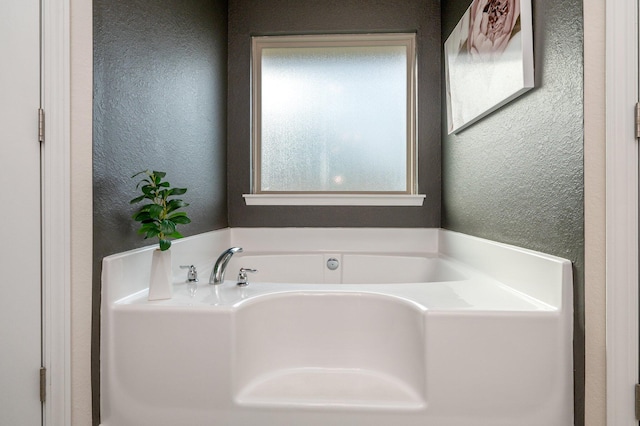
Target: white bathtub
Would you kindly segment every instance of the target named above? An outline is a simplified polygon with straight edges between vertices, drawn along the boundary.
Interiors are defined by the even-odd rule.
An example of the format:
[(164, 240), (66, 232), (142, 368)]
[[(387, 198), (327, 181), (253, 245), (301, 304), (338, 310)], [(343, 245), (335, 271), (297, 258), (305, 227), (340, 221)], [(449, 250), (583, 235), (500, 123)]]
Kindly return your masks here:
[[(571, 426), (573, 418), (571, 263), (563, 259), (440, 230), (352, 229), (227, 229), (176, 242), (173, 249), (176, 282), (173, 300), (150, 302), (146, 300), (150, 251), (140, 250), (106, 258), (103, 265), (103, 292), (101, 354), (101, 413), (103, 426), (186, 425), (246, 426), (327, 425), (545, 426)], [(246, 250), (234, 256), (228, 266), (224, 283), (214, 287), (207, 283), (213, 261), (223, 249), (240, 245)], [(199, 268), (201, 281), (197, 286), (184, 283), (185, 274), (176, 266), (193, 263)], [(258, 269), (247, 287), (238, 287), (235, 282), (239, 267)], [(327, 268), (328, 259), (338, 260), (338, 269)]]

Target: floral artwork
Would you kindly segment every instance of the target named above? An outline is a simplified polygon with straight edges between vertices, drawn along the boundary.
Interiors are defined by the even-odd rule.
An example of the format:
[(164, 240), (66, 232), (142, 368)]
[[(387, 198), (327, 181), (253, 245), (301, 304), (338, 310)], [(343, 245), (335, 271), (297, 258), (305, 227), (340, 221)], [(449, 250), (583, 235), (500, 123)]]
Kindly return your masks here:
[(533, 87), (533, 50), (530, 0), (474, 0), (445, 43), (445, 61), (448, 134), (456, 133), (507, 103)]

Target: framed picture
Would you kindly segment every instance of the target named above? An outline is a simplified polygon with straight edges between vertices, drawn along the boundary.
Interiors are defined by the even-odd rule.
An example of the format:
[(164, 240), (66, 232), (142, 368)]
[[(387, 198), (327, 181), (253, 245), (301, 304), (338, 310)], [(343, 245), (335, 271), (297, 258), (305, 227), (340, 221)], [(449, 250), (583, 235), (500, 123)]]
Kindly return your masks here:
[(444, 46), (445, 56), (446, 91), (448, 134), (457, 133), (492, 112), (534, 87), (533, 44), (531, 9), (531, 0), (474, 0), (446, 41)]

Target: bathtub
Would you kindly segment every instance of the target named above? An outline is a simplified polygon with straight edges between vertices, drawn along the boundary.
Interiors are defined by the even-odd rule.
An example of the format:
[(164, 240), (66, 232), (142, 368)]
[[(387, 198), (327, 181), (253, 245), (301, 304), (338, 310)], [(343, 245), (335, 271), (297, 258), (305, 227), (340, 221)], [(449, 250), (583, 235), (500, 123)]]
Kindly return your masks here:
[[(174, 244), (174, 298), (163, 301), (147, 301), (150, 249), (138, 250), (105, 258), (103, 265), (101, 356), (101, 424), (105, 426), (184, 425), (249, 426), (262, 425), (424, 426), (569, 426), (573, 424), (572, 327), (571, 262), (544, 254), (437, 229), (298, 229), (227, 229), (185, 239)], [(223, 285), (212, 286), (206, 282), (217, 254), (233, 245), (245, 248), (230, 260)], [(200, 272), (200, 283), (187, 283), (179, 264), (195, 264)], [(235, 285), (239, 268), (257, 269), (245, 288)]]

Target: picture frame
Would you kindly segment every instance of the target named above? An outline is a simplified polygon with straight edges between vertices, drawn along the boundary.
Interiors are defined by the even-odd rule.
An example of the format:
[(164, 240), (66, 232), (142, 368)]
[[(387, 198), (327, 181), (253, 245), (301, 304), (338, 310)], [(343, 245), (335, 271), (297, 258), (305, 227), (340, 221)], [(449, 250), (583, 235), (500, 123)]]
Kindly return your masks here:
[(448, 134), (457, 133), (513, 100), (534, 87), (533, 33), (532, 28), (531, 0), (473, 0), (471, 4), (444, 44), (447, 116)]

